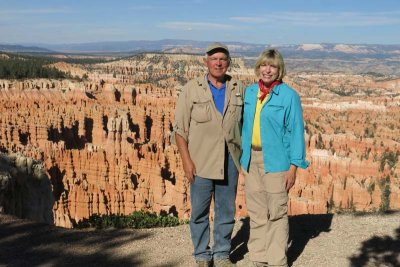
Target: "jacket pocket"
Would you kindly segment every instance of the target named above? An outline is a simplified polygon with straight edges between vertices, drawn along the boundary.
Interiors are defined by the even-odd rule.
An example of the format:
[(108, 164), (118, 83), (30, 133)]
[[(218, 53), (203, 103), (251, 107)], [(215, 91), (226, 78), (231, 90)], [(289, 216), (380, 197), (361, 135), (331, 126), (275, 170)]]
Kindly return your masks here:
[(243, 106), (244, 101), (243, 100), (241, 96), (239, 95), (235, 95), (230, 97), (232, 98), (230, 102), (232, 104), (230, 105), (237, 106)]
[(282, 112), (284, 108), (283, 106), (277, 105), (268, 105), (267, 108), (273, 112)]
[(191, 115), (192, 119), (200, 123), (206, 122), (211, 120), (211, 114), (210, 101), (205, 101), (207, 102), (194, 102), (193, 105)]
[(238, 119), (242, 118), (241, 117), (242, 112), (243, 108), (243, 103), (244, 105), (243, 99), (239, 96), (232, 96), (235, 98), (231, 99), (231, 100), (229, 104), (229, 108), (231, 113), (235, 115), (233, 116), (238, 116)]
[(283, 106), (275, 105), (267, 105), (267, 106), (263, 108), (267, 110), (266, 111), (265, 113), (268, 120), (272, 123), (272, 127), (273, 127), (280, 131), (283, 127), (284, 126), (284, 122), (285, 110)]

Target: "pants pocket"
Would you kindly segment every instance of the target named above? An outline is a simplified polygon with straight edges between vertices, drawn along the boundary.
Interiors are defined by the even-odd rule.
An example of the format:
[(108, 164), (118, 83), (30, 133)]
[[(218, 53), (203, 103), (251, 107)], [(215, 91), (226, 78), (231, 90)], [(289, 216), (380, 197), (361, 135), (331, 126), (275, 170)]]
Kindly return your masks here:
[(285, 176), (286, 172), (270, 172), (272, 173), (268, 173), (262, 178), (264, 179), (265, 191), (269, 193), (281, 193), (286, 191), (285, 188)]
[(269, 220), (274, 221), (278, 220), (282, 218), (287, 215), (288, 207), (287, 202), (288, 204), (288, 196), (286, 192), (281, 192), (283, 193), (273, 193), (268, 194), (268, 201), (267, 199), (268, 207), (268, 216)]

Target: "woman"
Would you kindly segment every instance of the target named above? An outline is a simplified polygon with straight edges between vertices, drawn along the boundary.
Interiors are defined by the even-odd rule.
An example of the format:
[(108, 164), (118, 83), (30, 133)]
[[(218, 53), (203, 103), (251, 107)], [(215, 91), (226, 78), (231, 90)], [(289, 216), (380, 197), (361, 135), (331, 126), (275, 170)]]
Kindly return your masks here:
[(285, 75), (285, 66), (281, 55), (276, 49), (268, 49), (263, 51), (257, 60), (255, 68), (255, 75), (259, 78), (259, 82), (251, 85), (245, 90), (242, 139), (242, 150), (241, 163), (245, 180), (246, 203), (250, 219), (250, 235), (248, 246), (250, 258), (256, 266), (287, 266), (287, 253), (289, 229), (287, 212), (288, 192), (295, 182), (297, 167), (306, 169), (309, 163), (305, 159), (304, 127), (301, 104), (299, 95), (282, 80)]

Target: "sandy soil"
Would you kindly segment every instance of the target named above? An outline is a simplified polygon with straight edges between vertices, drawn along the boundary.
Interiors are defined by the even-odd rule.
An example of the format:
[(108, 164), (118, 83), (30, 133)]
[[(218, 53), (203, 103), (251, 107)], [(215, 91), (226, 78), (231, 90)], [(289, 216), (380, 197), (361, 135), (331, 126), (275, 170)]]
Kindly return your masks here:
[[(0, 214), (0, 266), (149, 266), (195, 266), (191, 254), (192, 247), (190, 241), (188, 225), (170, 228), (164, 228), (137, 230), (122, 230), (118, 229), (96, 230), (70, 230), (16, 218), (8, 215)], [(400, 211), (386, 214), (358, 215), (307, 215), (290, 217), (290, 235), (289, 264), (294, 267), (300, 266), (315, 267), (325, 266), (330, 267), (355, 266), (400, 266)], [(248, 239), (248, 219), (237, 220), (233, 237), (233, 246), (231, 257), (238, 266), (253, 266), (248, 258), (246, 243)]]

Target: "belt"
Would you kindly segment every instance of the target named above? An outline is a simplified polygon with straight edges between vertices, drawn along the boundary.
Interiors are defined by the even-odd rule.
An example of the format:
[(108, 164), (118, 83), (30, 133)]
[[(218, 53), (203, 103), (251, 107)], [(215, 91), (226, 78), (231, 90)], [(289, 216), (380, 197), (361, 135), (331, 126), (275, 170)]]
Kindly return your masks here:
[(253, 145), (251, 146), (252, 150), (257, 151), (262, 151), (262, 147), (261, 146), (257, 146)]

